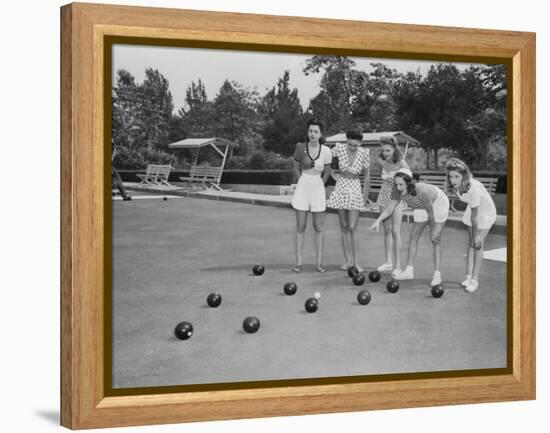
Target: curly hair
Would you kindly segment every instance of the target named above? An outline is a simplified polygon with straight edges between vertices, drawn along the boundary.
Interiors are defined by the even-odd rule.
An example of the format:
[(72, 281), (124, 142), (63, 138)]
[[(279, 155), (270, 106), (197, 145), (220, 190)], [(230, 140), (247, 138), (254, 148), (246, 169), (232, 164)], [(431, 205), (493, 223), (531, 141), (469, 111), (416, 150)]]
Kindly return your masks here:
[(351, 129), (346, 131), (346, 138), (349, 140), (357, 140), (361, 142), (363, 138), (363, 135), (361, 131), (357, 129)]
[[(392, 136), (382, 136), (380, 139), (380, 146), (387, 145), (389, 145), (393, 147), (394, 151), (393, 157), (392, 159), (393, 163), (397, 163), (402, 160), (403, 157), (399, 148), (397, 140)], [(382, 161), (386, 161), (386, 160), (383, 155), (383, 154), (382, 150), (381, 152), (380, 150), (379, 157)]]
[(404, 173), (398, 172), (395, 175), (395, 177), (399, 177), (403, 179), (406, 184), (407, 188), (407, 193), (408, 193), (412, 196), (416, 196), (417, 194), (414, 178)]
[[(445, 188), (447, 192), (451, 194), (458, 191), (461, 195), (465, 193), (470, 190), (471, 184), (472, 174), (469, 168), (466, 163), (461, 160), (457, 158), (452, 158), (447, 161), (446, 167), (446, 173)], [(461, 183), (456, 189), (450, 181), (449, 175), (451, 171), (455, 171), (459, 173), (462, 177)]]
[[(325, 139), (324, 134), (325, 127), (324, 123), (320, 120), (316, 118), (312, 118), (308, 120), (307, 124), (307, 128), (308, 130), (311, 125), (315, 125), (319, 127), (321, 134), (319, 141), (320, 145), (325, 143)], [(309, 140), (306, 134), (305, 144), (306, 142), (307, 144)]]

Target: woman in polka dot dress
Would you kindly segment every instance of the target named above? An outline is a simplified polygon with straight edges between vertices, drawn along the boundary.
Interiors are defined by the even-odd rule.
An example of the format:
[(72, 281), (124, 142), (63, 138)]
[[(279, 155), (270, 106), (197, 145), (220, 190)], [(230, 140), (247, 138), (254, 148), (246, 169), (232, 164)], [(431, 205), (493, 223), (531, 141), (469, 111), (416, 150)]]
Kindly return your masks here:
[[(353, 265), (362, 271), (357, 259), (358, 242), (357, 225), (360, 210), (364, 208), (368, 197), (369, 185), (369, 170), (370, 162), (368, 149), (361, 148), (362, 132), (355, 130), (351, 130), (346, 133), (347, 144), (337, 144), (332, 150), (333, 157), (338, 159), (338, 170), (333, 172), (333, 176), (336, 180), (336, 185), (327, 202), (327, 206), (338, 210), (341, 233), (341, 238), (345, 262), (340, 269), (346, 270)], [(361, 191), (360, 174), (365, 174), (365, 183)]]

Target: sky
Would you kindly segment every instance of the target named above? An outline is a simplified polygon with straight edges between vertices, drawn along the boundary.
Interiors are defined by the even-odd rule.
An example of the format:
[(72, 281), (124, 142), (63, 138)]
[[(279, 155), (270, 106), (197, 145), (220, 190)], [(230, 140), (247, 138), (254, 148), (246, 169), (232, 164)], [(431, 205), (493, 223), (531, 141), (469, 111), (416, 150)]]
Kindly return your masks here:
[[(298, 95), (303, 108), (307, 109), (309, 102), (319, 91), (319, 83), (322, 74), (311, 74), (307, 76), (302, 72), (306, 59), (312, 55), (296, 54), (252, 52), (214, 49), (125, 45), (114, 45), (113, 50), (113, 83), (115, 83), (116, 70), (124, 69), (131, 73), (139, 84), (143, 81), (146, 67), (156, 69), (168, 80), (174, 103), (174, 111), (177, 112), (185, 103), (185, 91), (192, 81), (202, 80), (206, 88), (208, 98), (213, 100), (225, 79), (236, 81), (249, 88), (255, 88), (262, 95), (272, 88), (283, 75), (285, 70), (290, 71), (290, 87), (298, 89)], [(372, 70), (370, 63), (380, 62), (400, 72), (415, 71), (426, 73), (431, 65), (438, 62), (383, 59), (352, 57), (356, 62), (356, 69), (368, 72)], [(453, 63), (460, 69), (466, 69), (471, 63)]]

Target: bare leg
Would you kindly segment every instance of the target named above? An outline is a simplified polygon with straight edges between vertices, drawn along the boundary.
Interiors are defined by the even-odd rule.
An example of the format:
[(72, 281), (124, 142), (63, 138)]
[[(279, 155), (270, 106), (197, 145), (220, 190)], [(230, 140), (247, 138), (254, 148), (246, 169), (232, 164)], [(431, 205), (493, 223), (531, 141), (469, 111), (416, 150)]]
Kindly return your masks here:
[(419, 239), (428, 223), (427, 221), (425, 222), (414, 222), (412, 230), (411, 229), (408, 251), (407, 266), (412, 266), (413, 263), (417, 254), (418, 247), (418, 243)]
[(467, 246), (466, 265), (466, 275), (470, 276), (471, 277), (473, 271), (474, 257), (474, 248), (472, 247), (472, 243), (473, 239), (472, 234), (471, 227), (468, 227), (467, 234), (467, 242), (468, 248)]
[(391, 218), (387, 218), (387, 219), (383, 221), (384, 234), (385, 256), (385, 263), (395, 263), (392, 260), (392, 237), (391, 222)]
[(338, 213), (341, 231), (341, 239), (344, 257), (344, 264), (343, 266), (347, 267), (352, 263), (350, 259), (350, 250), (349, 227), (347, 215), (347, 211), (343, 209), (338, 209)]
[(354, 265), (361, 271), (363, 269), (359, 266), (358, 261), (359, 237), (356, 229), (358, 224), (359, 212), (358, 210), (349, 210), (348, 213), (348, 219), (350, 235), (351, 244), (352, 260)]
[(299, 267), (303, 265), (302, 257), (303, 247), (304, 245), (305, 231), (307, 224), (307, 211), (302, 211), (296, 210), (296, 221), (297, 225), (296, 230), (296, 266)]
[(391, 217), (391, 233), (393, 241), (392, 256), (392, 261), (394, 269), (401, 269), (400, 252), (402, 244), (401, 234), (402, 214), (402, 210), (396, 209), (393, 213)]
[[(479, 249), (473, 249), (473, 265), (472, 280), (478, 281), (479, 272), (483, 261), (484, 245)], [(482, 241), (484, 242), (488, 234), (490, 229), (480, 229), (479, 234)]]
[[(434, 268), (434, 272), (439, 272), (441, 264), (441, 243), (439, 242), (433, 244), (433, 254)], [(445, 223), (435, 223), (433, 231), (434, 236), (441, 237), (441, 233), (444, 227)]]
[(317, 270), (322, 270), (323, 243), (324, 239), (323, 228), (324, 212), (312, 212), (313, 227), (315, 234), (316, 259)]

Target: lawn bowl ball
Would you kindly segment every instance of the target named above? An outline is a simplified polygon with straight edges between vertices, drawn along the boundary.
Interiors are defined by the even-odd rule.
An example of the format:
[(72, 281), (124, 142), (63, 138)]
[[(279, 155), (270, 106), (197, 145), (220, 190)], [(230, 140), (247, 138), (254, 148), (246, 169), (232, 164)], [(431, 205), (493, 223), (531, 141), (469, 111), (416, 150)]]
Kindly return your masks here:
[(347, 269), (347, 273), (350, 278), (353, 278), (354, 275), (358, 273), (358, 270), (356, 266), (352, 266)]
[(308, 298), (305, 303), (305, 310), (309, 313), (314, 313), (318, 310), (319, 304), (318, 300), (314, 298)]
[(381, 276), (380, 272), (375, 270), (376, 271), (372, 271), (368, 274), (370, 282), (377, 282), (380, 280)]
[(262, 265), (255, 265), (252, 270), (254, 275), (259, 276), (260, 276), (264, 273), (265, 269), (266, 268)]
[(431, 293), (434, 298), (440, 298), (443, 296), (444, 292), (444, 290), (442, 286), (438, 284), (439, 285), (434, 285), (431, 289)]
[(207, 300), (207, 304), (211, 307), (215, 308), (219, 306), (221, 304), (222, 300), (222, 298), (220, 294), (218, 293), (212, 293), (208, 295)]
[(371, 299), (371, 295), (369, 291), (365, 290), (363, 290), (358, 293), (357, 298), (358, 303), (362, 305), (368, 305)]
[(260, 327), (260, 322), (258, 318), (256, 317), (248, 317), (244, 319), (243, 324), (243, 330), (247, 333), (251, 334), (257, 332)]
[(399, 289), (399, 284), (397, 281), (393, 280), (392, 280), (388, 282), (386, 286), (388, 292), (392, 293), (396, 293)]
[(193, 334), (193, 327), (191, 323), (187, 322), (183, 322), (179, 323), (176, 327), (174, 331), (176, 337), (181, 340), (186, 340), (190, 338)]
[(365, 275), (362, 273), (358, 273), (354, 275), (352, 279), (354, 285), (359, 286), (363, 285), (365, 282)]
[(283, 289), (284, 293), (289, 296), (294, 295), (297, 291), (297, 285), (293, 282), (288, 282), (284, 285)]

